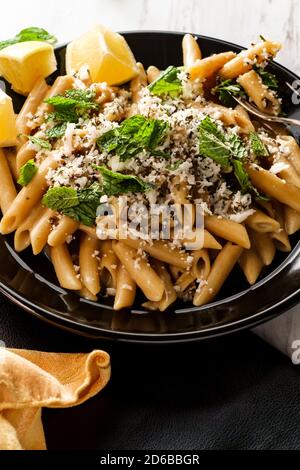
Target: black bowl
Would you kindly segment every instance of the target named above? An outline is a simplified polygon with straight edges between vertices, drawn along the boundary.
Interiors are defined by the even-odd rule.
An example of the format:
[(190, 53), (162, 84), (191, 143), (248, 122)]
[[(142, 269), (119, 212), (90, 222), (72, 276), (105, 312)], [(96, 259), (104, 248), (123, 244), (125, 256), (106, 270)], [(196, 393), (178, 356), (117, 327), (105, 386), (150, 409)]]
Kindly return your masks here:
[[(293, 250), (288, 256), (278, 252), (273, 263), (254, 286), (249, 288), (238, 266), (233, 272), (214, 302), (200, 308), (178, 303), (170, 311), (163, 313), (149, 312), (142, 309), (139, 301), (130, 311), (113, 312), (111, 299), (100, 298), (98, 303), (89, 302), (68, 291), (58, 287), (52, 266), (44, 255), (33, 256), (29, 249), (18, 255), (13, 248), (13, 236), (6, 237), (0, 236), (0, 290), (11, 300), (30, 313), (59, 327), (87, 336), (137, 342), (174, 342), (208, 338), (254, 326), (286, 311), (300, 300), (300, 243), (297, 236), (292, 237)], [(153, 64), (164, 70), (170, 64), (179, 66), (182, 62), (181, 42), (184, 34), (167, 32), (129, 32), (123, 33), (138, 60), (146, 66)], [(280, 92), (284, 101), (286, 114), (300, 117), (299, 109), (292, 104), (291, 92), (284, 82), (292, 83), (299, 77), (275, 62), (271, 67), (280, 80)], [(198, 36), (202, 51), (204, 56), (229, 50), (239, 52), (242, 48), (236, 45), (213, 38)], [(58, 61), (58, 70), (51, 80), (58, 74), (64, 74), (64, 64), (65, 46), (60, 46), (55, 50)], [(6, 91), (12, 96), (16, 111), (20, 109), (23, 98), (13, 92), (6, 82)]]

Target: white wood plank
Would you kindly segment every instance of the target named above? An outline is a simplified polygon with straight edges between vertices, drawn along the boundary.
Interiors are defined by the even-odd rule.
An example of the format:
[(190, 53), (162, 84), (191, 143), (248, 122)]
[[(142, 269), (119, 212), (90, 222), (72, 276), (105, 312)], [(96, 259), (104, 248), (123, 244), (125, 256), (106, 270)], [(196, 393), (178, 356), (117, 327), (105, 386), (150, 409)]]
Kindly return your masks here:
[(19, 1), (6, 2), (1, 8), (1, 38), (9, 37), (21, 28), (30, 25), (40, 25), (56, 33), (62, 42), (71, 39), (90, 27), (93, 23), (101, 22), (117, 30), (150, 29), (164, 29), (195, 32), (228, 40), (246, 46), (260, 34), (280, 41), (284, 44), (284, 48), (279, 57), (280, 62), (300, 74), (300, 63), (299, 59), (300, 45), (300, 2), (296, 0), (66, 0), (49, 2), (45, 0), (29, 0), (25, 2)]

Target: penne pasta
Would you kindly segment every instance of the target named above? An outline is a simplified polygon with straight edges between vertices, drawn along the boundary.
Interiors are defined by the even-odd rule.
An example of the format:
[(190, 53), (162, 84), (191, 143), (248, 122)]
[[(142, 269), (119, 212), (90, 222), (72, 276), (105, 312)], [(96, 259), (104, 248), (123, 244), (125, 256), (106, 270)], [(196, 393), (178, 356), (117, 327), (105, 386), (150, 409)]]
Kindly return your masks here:
[(285, 229), (288, 235), (291, 235), (297, 232), (300, 228), (300, 213), (291, 208), (285, 205), (284, 210), (284, 223)]
[(36, 151), (32, 146), (31, 142), (27, 140), (20, 147), (17, 153), (16, 158), (16, 166), (17, 174), (19, 175), (20, 168), (24, 165), (25, 165), (28, 160), (36, 158), (35, 157), (37, 152)]
[(61, 286), (66, 289), (75, 290), (82, 290), (82, 284), (79, 278), (79, 274), (76, 273), (72, 260), (71, 256), (65, 243), (54, 247), (50, 247), (50, 255), (53, 266), (55, 270), (56, 275)]
[(266, 112), (270, 114), (279, 114), (281, 107), (279, 101), (274, 92), (265, 86), (260, 76), (253, 70), (252, 70), (240, 76), (237, 81), (243, 88), (249, 97), (255, 104), (260, 110)]
[(142, 305), (150, 310), (155, 310), (164, 311), (175, 302), (177, 297), (176, 292), (173, 286), (170, 275), (167, 270), (164, 264), (157, 260), (152, 261), (152, 265), (164, 285), (164, 291), (162, 297), (159, 301), (147, 301)]
[(55, 216), (55, 212), (50, 209), (45, 209), (42, 214), (35, 222), (30, 231), (30, 241), (32, 248), (33, 254), (36, 255), (42, 252), (45, 247), (47, 243), (48, 237), (52, 228), (52, 223)]
[(185, 34), (183, 38), (182, 44), (183, 54), (183, 62), (184, 66), (188, 68), (192, 66), (196, 61), (201, 59), (202, 57), (201, 51), (199, 47), (196, 39), (190, 34)]
[(237, 245), (233, 245), (232, 243), (228, 242), (219, 253), (214, 262), (212, 268), (205, 284), (200, 284), (196, 292), (192, 303), (196, 306), (200, 306), (204, 304), (208, 303), (213, 300), (221, 288), (224, 282), (230, 273), (237, 262), (243, 251), (243, 248)]
[(267, 195), (294, 209), (300, 213), (300, 189), (292, 185), (285, 182), (275, 175), (264, 169), (258, 166), (248, 165), (247, 168), (248, 173), (252, 182), (257, 189), (263, 192)]
[(30, 211), (40, 200), (47, 187), (46, 178), (49, 168), (53, 168), (57, 167), (58, 163), (54, 156), (51, 156), (42, 162), (36, 174), (26, 187), (25, 185), (13, 201), (1, 221), (0, 226), (0, 232), (4, 234), (10, 233), (15, 230), (19, 226), (29, 213)]
[(252, 285), (256, 282), (263, 268), (263, 262), (254, 249), (250, 249), (244, 251), (241, 255), (239, 260), (239, 264), (249, 284)]
[(97, 295), (100, 291), (100, 284), (99, 263), (98, 259), (99, 251), (99, 241), (90, 237), (85, 234), (81, 234), (80, 240), (79, 255), (80, 276), (83, 286), (93, 295)]
[(99, 270), (100, 268), (100, 281), (101, 285), (107, 289), (116, 289), (117, 285), (117, 276), (119, 261), (118, 263), (118, 258), (115, 253), (112, 247), (112, 241), (104, 241), (100, 243), (100, 254), (101, 258), (100, 265)]
[(150, 66), (149, 66), (146, 73), (147, 75), (147, 80), (149, 84), (153, 82), (153, 81), (157, 79), (160, 74), (160, 70), (156, 67), (152, 65)]
[(260, 258), (262, 262), (265, 266), (269, 266), (272, 262), (275, 256), (276, 248), (274, 243), (270, 235), (270, 233), (258, 232), (249, 228), (250, 239), (251, 241), (251, 247), (253, 247)]
[(13, 180), (7, 160), (7, 158), (3, 150), (0, 148), (0, 172), (1, 176), (0, 195), (0, 207), (3, 215), (8, 211), (16, 197), (17, 193)]
[(197, 59), (193, 64), (188, 67), (188, 71), (190, 75), (192, 80), (198, 78), (202, 80), (212, 75), (222, 68), (225, 64), (233, 59), (237, 55), (232, 52), (225, 52), (223, 53), (215, 54), (209, 57), (201, 59)]
[(23, 223), (19, 226), (15, 232), (14, 237), (14, 244), (15, 250), (19, 252), (25, 249), (31, 245), (30, 233), (36, 222), (40, 218), (41, 218), (46, 209), (42, 207), (40, 202), (30, 213), (26, 218)]
[(63, 215), (59, 219), (58, 223), (52, 230), (49, 234), (47, 242), (51, 246), (57, 246), (66, 242), (74, 233), (79, 227), (79, 223), (67, 216)]
[(169, 246), (169, 243), (162, 240), (155, 240), (150, 244), (144, 241), (129, 238), (122, 240), (124, 244), (137, 250), (141, 250), (147, 252), (152, 257), (161, 261), (171, 264), (180, 268), (186, 269), (190, 267), (191, 261), (188, 255), (182, 251), (177, 248)]
[(207, 250), (203, 249), (193, 252), (193, 256), (194, 260), (192, 265), (191, 272), (195, 277), (198, 280), (203, 279), (207, 279), (208, 276), (211, 268), (209, 255)]
[(285, 136), (281, 135), (278, 139), (280, 146), (281, 155), (283, 155), (288, 162), (292, 165), (299, 175), (300, 173), (300, 148), (295, 138), (289, 135)]
[(114, 241), (112, 244), (113, 249), (120, 261), (125, 267), (131, 277), (140, 288), (148, 300), (157, 302), (161, 300), (165, 291), (165, 287), (164, 283), (159, 276), (150, 265), (149, 262), (138, 254), (138, 251), (122, 242), (118, 242)]
[(241, 51), (238, 55), (231, 60), (224, 64), (224, 65), (220, 71), (221, 76), (227, 79), (232, 79), (237, 77), (251, 70), (254, 62), (258, 64), (262, 63), (266, 60), (266, 56), (274, 57), (281, 48), (281, 45), (278, 43), (266, 40), (268, 41), (262, 41), (246, 50)]
[(132, 101), (133, 103), (137, 103), (139, 101), (140, 97), (140, 92), (143, 87), (147, 85), (147, 76), (143, 66), (141, 63), (137, 63), (138, 70), (139, 72), (137, 76), (131, 80), (130, 85), (130, 89), (132, 96)]
[(29, 117), (34, 115), (37, 111), (38, 107), (43, 100), (46, 94), (49, 90), (49, 87), (46, 82), (44, 78), (40, 77), (36, 82), (34, 86), (29, 94), (26, 99), (16, 119), (16, 123), (17, 129), (19, 135), (18, 140), (18, 148), (27, 141), (25, 135), (30, 134), (31, 130), (28, 126), (28, 121)]
[(116, 293), (114, 303), (114, 310), (119, 310), (125, 308), (131, 307), (134, 303), (136, 292), (136, 284), (127, 271), (123, 264), (120, 264), (118, 268), (116, 289)]
[(237, 244), (242, 247), (248, 249), (250, 248), (250, 241), (246, 230), (244, 226), (238, 223), (233, 221), (220, 218), (216, 216), (205, 216), (205, 226), (207, 230), (215, 235)]
[(265, 214), (261, 211), (257, 209), (256, 209), (255, 213), (251, 215), (246, 219), (245, 224), (252, 229), (258, 232), (263, 233), (272, 232), (276, 231), (280, 229), (280, 223), (276, 220)]

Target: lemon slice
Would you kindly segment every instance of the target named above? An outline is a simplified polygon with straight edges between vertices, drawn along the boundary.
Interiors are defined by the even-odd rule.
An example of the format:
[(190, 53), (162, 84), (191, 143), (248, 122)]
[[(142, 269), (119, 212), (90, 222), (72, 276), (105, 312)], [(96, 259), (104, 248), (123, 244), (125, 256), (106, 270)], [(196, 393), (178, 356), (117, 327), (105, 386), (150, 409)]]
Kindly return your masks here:
[(118, 85), (127, 82), (137, 75), (138, 71), (133, 54), (124, 38), (119, 34), (112, 31), (98, 24), (91, 30), (69, 44), (67, 48), (66, 57), (66, 69), (68, 74), (72, 74), (79, 72), (82, 67), (88, 67), (92, 81), (95, 82), (105, 82), (109, 85)]
[(53, 47), (47, 43), (39, 41), (26, 41), (9, 46), (0, 51), (0, 74), (11, 84), (13, 89), (20, 94), (27, 95), (31, 90), (39, 77), (46, 77), (55, 71), (57, 67)]
[(0, 147), (5, 147), (12, 146), (16, 145), (17, 141), (17, 135), (16, 120), (15, 116), (11, 97), (10, 97), (0, 89)]

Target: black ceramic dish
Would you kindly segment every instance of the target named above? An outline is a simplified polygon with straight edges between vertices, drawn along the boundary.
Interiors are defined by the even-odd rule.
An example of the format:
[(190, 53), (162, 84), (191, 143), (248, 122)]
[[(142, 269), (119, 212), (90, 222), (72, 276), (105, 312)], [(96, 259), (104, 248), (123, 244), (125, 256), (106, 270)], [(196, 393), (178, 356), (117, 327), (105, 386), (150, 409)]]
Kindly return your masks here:
[[(20, 254), (14, 253), (12, 236), (6, 237), (0, 236), (0, 290), (11, 300), (30, 313), (59, 327), (87, 336), (137, 342), (170, 342), (187, 341), (212, 337), (256, 325), (286, 311), (300, 301), (300, 243), (296, 235), (293, 240), (294, 249), (288, 256), (278, 253), (273, 263), (256, 284), (250, 288), (244, 280), (242, 273), (236, 268), (224, 286), (215, 302), (200, 308), (184, 304), (176, 304), (170, 312), (160, 313), (146, 312), (140, 306), (139, 298), (135, 307), (129, 311), (113, 312), (111, 299), (100, 298), (98, 304), (81, 299), (76, 295), (59, 288), (51, 265), (44, 255), (34, 257), (28, 249)], [(182, 61), (181, 45), (182, 33), (156, 32), (130, 32), (124, 34), (137, 59), (147, 66), (154, 64), (162, 69), (171, 64), (180, 65)], [(278, 64), (273, 64), (272, 68), (281, 82), (280, 92), (283, 97), (286, 114), (300, 118), (300, 110), (293, 105), (291, 99), (291, 91), (285, 86), (285, 82), (293, 83), (297, 76)], [(216, 39), (198, 36), (204, 56), (228, 50), (239, 52), (241, 47)], [(58, 74), (64, 74), (64, 63), (65, 45), (56, 49), (58, 64)], [(20, 96), (12, 92), (7, 84), (6, 90), (13, 98), (16, 112), (21, 108), (22, 100)]]

